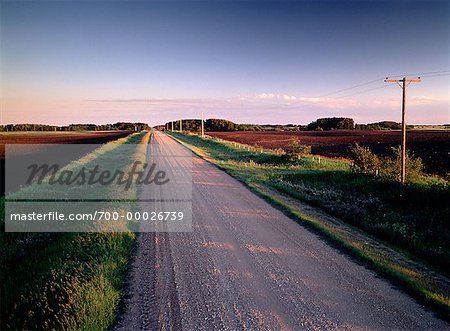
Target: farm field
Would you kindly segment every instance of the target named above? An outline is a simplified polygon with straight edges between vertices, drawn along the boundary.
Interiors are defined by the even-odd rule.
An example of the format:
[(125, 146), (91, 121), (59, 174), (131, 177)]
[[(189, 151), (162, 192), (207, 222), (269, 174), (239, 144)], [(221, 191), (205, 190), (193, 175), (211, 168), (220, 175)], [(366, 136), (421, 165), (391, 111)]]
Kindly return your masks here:
[[(312, 154), (334, 157), (348, 157), (349, 153), (348, 146), (357, 143), (369, 147), (376, 153), (380, 155), (387, 155), (390, 151), (391, 147), (400, 145), (401, 137), (401, 131), (371, 131), (339, 130), (337, 131), (315, 131), (283, 132), (265, 131), (261, 132), (247, 131), (219, 132), (207, 132), (208, 135), (226, 140), (252, 145), (257, 145), (266, 148), (275, 149), (279, 148), (286, 149), (292, 138), (297, 137), (301, 144), (312, 146)], [(422, 158), (427, 172), (444, 175), (450, 171), (450, 159), (449, 154), (450, 148), (450, 130), (410, 130), (407, 136), (407, 148), (412, 151), (414, 155)]]
[[(97, 144), (103, 144), (129, 135), (131, 131), (78, 132), (6, 132), (0, 133), (0, 177), (1, 181), (0, 189), (0, 193), (4, 194), (4, 182), (3, 178), (5, 171), (5, 144), (22, 144), (20, 148), (9, 152), (9, 158), (20, 158), (26, 161), (26, 158), (32, 158), (34, 153), (51, 153), (45, 145), (48, 144), (86, 144), (85, 148), (80, 148), (78, 157), (90, 152), (95, 148)], [(59, 161), (61, 165), (66, 164), (73, 160), (73, 155), (69, 156), (61, 155)], [(16, 187), (12, 183), (10, 187)]]
[(31, 131), (29, 132), (4, 132), (0, 133), (0, 159), (4, 158), (5, 148), (5, 144), (101, 144), (120, 138), (127, 136), (131, 132), (127, 131), (114, 131), (92, 132), (35, 132)]

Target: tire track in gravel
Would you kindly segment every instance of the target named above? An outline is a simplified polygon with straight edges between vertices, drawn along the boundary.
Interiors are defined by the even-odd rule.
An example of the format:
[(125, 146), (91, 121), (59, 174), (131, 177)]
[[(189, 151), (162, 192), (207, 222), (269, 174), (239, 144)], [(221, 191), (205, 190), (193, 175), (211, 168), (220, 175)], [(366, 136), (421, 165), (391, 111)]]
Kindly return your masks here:
[[(137, 244), (132, 259), (132, 263), (124, 289), (127, 294), (123, 299), (122, 308), (115, 330), (119, 331), (142, 330), (181, 330), (180, 312), (175, 282), (170, 243), (166, 232), (149, 232), (142, 225), (140, 233), (137, 234)], [(153, 133), (147, 151), (147, 164), (151, 163), (153, 145), (155, 143)], [(140, 211), (149, 211), (155, 203), (139, 202)], [(145, 186), (140, 196), (144, 198), (151, 196), (148, 190), (153, 190), (155, 186)]]

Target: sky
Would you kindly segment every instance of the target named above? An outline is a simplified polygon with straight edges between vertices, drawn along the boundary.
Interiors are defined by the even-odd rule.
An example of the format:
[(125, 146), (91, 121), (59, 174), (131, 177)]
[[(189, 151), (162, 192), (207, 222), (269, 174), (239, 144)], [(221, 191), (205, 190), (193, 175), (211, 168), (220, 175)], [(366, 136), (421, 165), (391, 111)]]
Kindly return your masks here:
[(72, 123), (111, 123), (119, 121), (140, 121), (154, 125), (181, 118), (199, 118), (202, 111), (206, 118), (225, 118), (239, 123), (306, 124), (320, 117), (344, 116), (354, 118), (357, 123), (367, 123), (385, 120), (401, 121), (401, 89), (397, 84), (382, 82), (386, 76), (399, 79), (406, 75), (412, 79), (421, 74), (422, 82), (410, 84), (407, 89), (407, 118), (409, 124), (441, 124), (450, 122), (450, 1), (285, 1), (267, 2), (245, 1), (151, 1), (14, 1), (0, 0), (0, 88), (1, 104), (0, 123), (39, 123), (55, 125), (66, 125)]

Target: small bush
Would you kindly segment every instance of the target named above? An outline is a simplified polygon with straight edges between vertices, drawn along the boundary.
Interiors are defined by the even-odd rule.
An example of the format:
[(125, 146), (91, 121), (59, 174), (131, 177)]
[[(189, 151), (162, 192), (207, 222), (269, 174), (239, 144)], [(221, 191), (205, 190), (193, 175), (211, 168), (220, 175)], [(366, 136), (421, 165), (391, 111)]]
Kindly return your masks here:
[(443, 177), (444, 180), (448, 182), (450, 182), (450, 171), (448, 171)]
[[(380, 173), (382, 176), (392, 180), (400, 181), (401, 162), (401, 158), (402, 154), (400, 146), (396, 147), (392, 147), (392, 156), (384, 158), (380, 169)], [(423, 172), (424, 166), (421, 158), (417, 157), (417, 158), (407, 151), (406, 156), (406, 181), (412, 182), (417, 181), (423, 176)]]
[(350, 147), (350, 151), (352, 159), (354, 163), (354, 167), (355, 169), (364, 173), (376, 173), (380, 166), (380, 161), (377, 155), (372, 152), (369, 147), (361, 146), (357, 143)]
[[(279, 155), (284, 155), (285, 153), (285, 151), (281, 148), (277, 148), (275, 151), (276, 154)], [(450, 171), (448, 175), (449, 177), (450, 179)]]
[(300, 144), (299, 140), (295, 137), (296, 138), (292, 138), (287, 151), (286, 154), (287, 157), (292, 160), (297, 160), (301, 158), (303, 156), (307, 155), (311, 153), (311, 146), (304, 145)]

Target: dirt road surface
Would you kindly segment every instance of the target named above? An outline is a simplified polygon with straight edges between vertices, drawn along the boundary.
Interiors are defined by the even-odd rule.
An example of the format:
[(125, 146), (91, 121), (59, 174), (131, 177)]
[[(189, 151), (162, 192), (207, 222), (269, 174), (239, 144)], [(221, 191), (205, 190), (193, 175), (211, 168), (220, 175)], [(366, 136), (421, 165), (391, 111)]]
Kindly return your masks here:
[[(140, 235), (135, 257), (129, 278), (123, 312), (117, 326), (117, 330), (316, 330), (401, 330), (448, 330), (450, 326), (387, 281), (377, 277), (375, 273), (356, 263), (255, 195), (239, 182), (207, 162), (193, 155), (193, 190), (193, 216), (192, 233), (144, 233)], [(162, 133), (156, 132), (152, 143), (163, 145), (168, 155), (173, 155), (181, 146)]]

